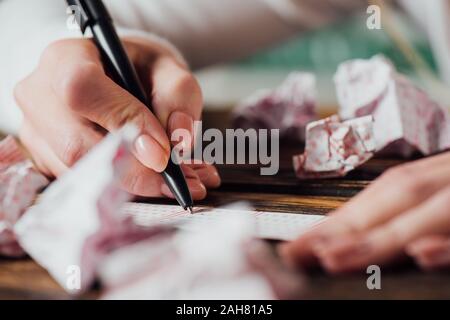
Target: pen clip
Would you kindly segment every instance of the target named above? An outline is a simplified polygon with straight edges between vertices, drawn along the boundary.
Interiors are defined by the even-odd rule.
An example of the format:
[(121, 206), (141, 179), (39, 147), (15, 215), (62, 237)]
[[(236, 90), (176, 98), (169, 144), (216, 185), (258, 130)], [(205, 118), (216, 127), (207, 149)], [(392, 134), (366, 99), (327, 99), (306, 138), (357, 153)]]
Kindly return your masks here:
[(74, 17), (76, 22), (80, 28), (80, 29), (83, 35), (84, 34), (89, 23), (89, 19), (88, 16), (85, 11), (83, 6), (80, 2), (79, 0), (66, 0), (66, 1), (68, 5), (68, 9), (71, 10), (71, 13)]

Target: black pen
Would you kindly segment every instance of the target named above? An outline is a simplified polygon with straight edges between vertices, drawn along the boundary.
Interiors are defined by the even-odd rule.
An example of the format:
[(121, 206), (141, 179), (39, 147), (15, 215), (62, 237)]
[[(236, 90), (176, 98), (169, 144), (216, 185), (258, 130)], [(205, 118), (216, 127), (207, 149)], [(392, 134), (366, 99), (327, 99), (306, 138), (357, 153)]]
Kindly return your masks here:
[[(100, 51), (103, 59), (116, 82), (143, 103), (151, 110), (150, 101), (140, 82), (135, 69), (129, 59), (113, 24), (112, 18), (101, 0), (66, 0), (70, 6), (76, 6), (73, 8), (83, 35), (88, 27), (91, 30), (95, 43)], [(178, 202), (184, 209), (193, 213), (193, 201), (183, 173), (179, 165), (173, 162), (172, 157), (170, 157), (168, 165), (162, 175), (166, 183)]]

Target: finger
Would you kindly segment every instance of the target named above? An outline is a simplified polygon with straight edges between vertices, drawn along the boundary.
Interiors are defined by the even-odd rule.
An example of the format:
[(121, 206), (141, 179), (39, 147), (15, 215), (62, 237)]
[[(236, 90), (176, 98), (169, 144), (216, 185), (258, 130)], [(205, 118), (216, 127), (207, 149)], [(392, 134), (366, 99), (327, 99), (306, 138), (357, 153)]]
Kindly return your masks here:
[(450, 183), (450, 166), (447, 165), (450, 160), (450, 153), (449, 153), (425, 159), (391, 169), (371, 186), (335, 212), (332, 219), (327, 223), (328, 233), (339, 234), (346, 234), (350, 232), (359, 232), (388, 221), (394, 216), (416, 206), (432, 196), (439, 190)]
[(121, 184), (122, 188), (132, 195), (146, 197), (162, 197), (163, 193), (161, 192), (161, 188), (164, 183), (163, 179), (160, 174), (144, 166), (136, 159), (132, 158), (127, 170), (125, 174), (122, 178)]
[(450, 206), (450, 187), (442, 191), (422, 204), (393, 219), (389, 222), (360, 235), (354, 235), (346, 236), (331, 243), (319, 246), (313, 249), (327, 270), (334, 273), (340, 272), (344, 272), (363, 269), (372, 264), (385, 264), (391, 262), (403, 252), (409, 243), (428, 235), (444, 235), (450, 233), (450, 212), (448, 209)]
[(335, 237), (358, 233), (383, 223), (400, 213), (413, 207), (431, 196), (450, 182), (450, 166), (447, 165), (450, 160), (450, 152), (442, 155), (415, 162), (409, 165), (393, 169), (383, 176), (345, 205), (332, 214), (330, 218), (316, 228), (306, 233), (295, 241), (280, 248), (280, 253), (288, 263), (304, 265), (314, 265), (317, 261), (314, 256), (312, 247), (327, 242), (333, 242)]
[[(72, 112), (85, 118), (99, 125), (109, 131), (115, 131), (127, 123), (132, 123), (139, 129), (141, 134), (136, 141), (134, 153), (143, 164), (159, 172), (165, 170), (170, 154), (170, 145), (166, 134), (159, 122), (146, 106), (106, 76), (102, 66), (91, 54), (86, 60), (78, 59), (71, 59), (71, 55), (59, 59), (58, 64), (60, 68), (54, 69), (52, 87), (59, 100), (65, 105), (69, 107)], [(79, 49), (87, 55), (86, 50)]]
[(215, 166), (209, 164), (203, 163), (201, 164), (192, 164), (187, 166), (193, 169), (200, 180), (208, 189), (211, 188), (218, 188), (221, 184), (221, 179), (219, 174)]
[(191, 138), (190, 141), (176, 141), (179, 139), (171, 139), (173, 143), (187, 143), (182, 147), (188, 149), (193, 144), (194, 130), (194, 121), (200, 120), (201, 113), (203, 105), (203, 100), (200, 88), (197, 81), (188, 70), (175, 59), (167, 55), (161, 55), (154, 63), (150, 77), (150, 82), (153, 86), (152, 91), (152, 99), (154, 111), (156, 115), (168, 132), (170, 137), (175, 136), (176, 130), (181, 129), (189, 133)]
[(128, 37), (124, 43), (127, 51), (132, 60), (136, 66), (143, 84), (152, 98), (152, 105), (153, 111), (165, 128), (173, 145), (179, 145), (183, 150), (185, 155), (190, 153), (195, 141), (194, 123), (192, 122), (200, 119), (203, 102), (200, 86), (192, 75), (187, 65), (182, 58), (172, 50), (158, 42), (144, 41), (139, 38)]
[(407, 246), (406, 251), (410, 256), (414, 258), (416, 262), (422, 269), (427, 270), (432, 270), (446, 268), (450, 268), (450, 236), (442, 236), (437, 235), (425, 237), (415, 241)]

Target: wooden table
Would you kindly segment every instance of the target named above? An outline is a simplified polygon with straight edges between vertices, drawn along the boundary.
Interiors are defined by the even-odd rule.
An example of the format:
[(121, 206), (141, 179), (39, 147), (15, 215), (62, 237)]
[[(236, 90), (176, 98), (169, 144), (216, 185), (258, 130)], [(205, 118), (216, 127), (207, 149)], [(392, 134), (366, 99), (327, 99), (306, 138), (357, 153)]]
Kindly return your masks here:
[[(223, 180), (222, 188), (210, 192), (208, 198), (201, 204), (216, 206), (242, 200), (250, 201), (256, 209), (283, 212), (295, 212), (307, 214), (326, 214), (339, 206), (365, 187), (387, 168), (400, 163), (397, 159), (374, 159), (342, 179), (336, 179), (309, 181), (300, 181), (294, 177), (291, 161), (291, 155), (301, 151), (299, 147), (291, 144), (282, 149), (281, 168), (279, 174), (273, 177), (264, 177), (259, 175), (258, 166), (223, 166), (219, 167)], [(332, 278), (320, 272), (311, 275), (308, 287), (304, 294), (304, 299), (432, 299), (450, 299), (450, 273), (421, 273), (412, 263), (399, 266), (394, 269), (382, 271), (382, 290), (369, 291), (366, 286), (367, 275), (363, 273)], [(29, 259), (22, 260), (0, 260), (0, 299), (64, 299), (69, 298), (43, 269)], [(98, 292), (94, 290), (83, 297), (88, 299), (97, 297)], [(161, 200), (153, 200), (152, 202), (168, 202)]]

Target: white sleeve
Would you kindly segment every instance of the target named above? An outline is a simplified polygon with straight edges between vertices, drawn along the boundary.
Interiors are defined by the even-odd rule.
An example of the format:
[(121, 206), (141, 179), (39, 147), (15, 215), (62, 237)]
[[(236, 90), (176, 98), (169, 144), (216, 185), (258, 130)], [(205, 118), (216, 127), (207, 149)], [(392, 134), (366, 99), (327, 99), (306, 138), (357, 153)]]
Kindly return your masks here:
[[(282, 41), (304, 30), (320, 27), (341, 17), (356, 9), (367, 5), (367, 0), (214, 0), (154, 0), (150, 2), (146, 0), (134, 0), (132, 5), (124, 5), (124, 0), (110, 0), (106, 2), (112, 10), (114, 18), (117, 24), (133, 29), (140, 29), (153, 32), (166, 38), (179, 48), (193, 68), (199, 68), (216, 63), (229, 61), (245, 56)], [(365, 14), (365, 9), (360, 12)]]
[(8, 133), (16, 133), (21, 121), (21, 113), (13, 98), (14, 85), (29, 74), (37, 64), (42, 51), (48, 44), (57, 39), (71, 36), (70, 31), (65, 27), (65, 7), (63, 1), (45, 0), (36, 1), (18, 0), (5, 0), (0, 2), (0, 20), (2, 24), (0, 32), (0, 131)]
[[(104, 0), (109, 8), (121, 35), (131, 34), (145, 36), (156, 34), (165, 38), (179, 48), (193, 68), (201, 67), (214, 63), (226, 61), (247, 55), (283, 40), (302, 30), (321, 26), (365, 3), (365, 0), (324, 0), (320, 1), (312, 0), (150, 0)], [(56, 40), (71, 37), (79, 37), (79, 31), (67, 29), (66, 23), (68, 18), (64, 0), (0, 0), (0, 20), (2, 24), (0, 33), (0, 130), (12, 133), (16, 133), (22, 119), (13, 97), (13, 89), (16, 83), (29, 74), (36, 66), (43, 50), (47, 45)]]

